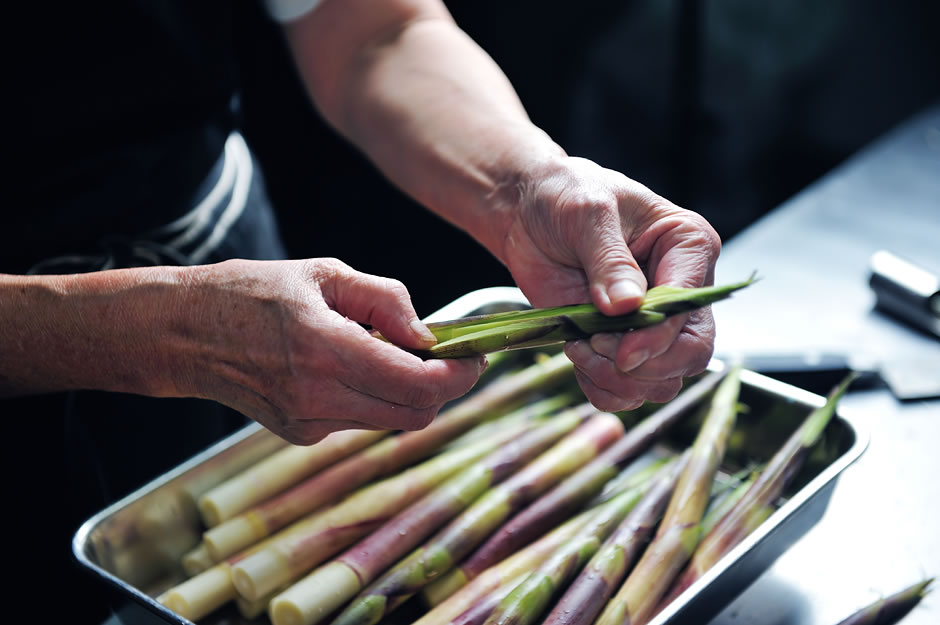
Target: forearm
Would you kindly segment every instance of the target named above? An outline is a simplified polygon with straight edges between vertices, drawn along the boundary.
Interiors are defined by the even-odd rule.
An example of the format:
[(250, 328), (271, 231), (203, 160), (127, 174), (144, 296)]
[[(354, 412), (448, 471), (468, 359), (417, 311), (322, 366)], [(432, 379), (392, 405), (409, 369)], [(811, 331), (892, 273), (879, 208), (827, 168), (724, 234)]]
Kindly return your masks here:
[[(400, 24), (355, 34), (367, 43), (344, 49), (345, 42), (329, 43), (322, 33), (310, 33), (303, 22), (288, 27), (288, 35), (300, 67), (316, 103), (329, 121), (363, 150), (390, 179), (424, 205), (471, 234), (499, 256), (506, 228), (500, 208), (518, 199), (519, 190), (534, 173), (550, 170), (553, 159), (563, 156), (563, 150), (529, 120), (511, 84), (494, 62), (443, 13), (432, 8), (424, 11), (417, 10)], [(349, 51), (345, 63), (325, 63), (318, 59), (328, 46)], [(318, 11), (340, 10), (345, 3), (326, 3)], [(330, 14), (317, 16), (321, 23), (332, 23)], [(391, 16), (385, 22), (395, 24)]]
[[(395, 281), (358, 272), (336, 260), (256, 261), (235, 259), (212, 265), (126, 269), (67, 276), (0, 276), (0, 396), (77, 389), (113, 391), (163, 397), (195, 397), (218, 401), (254, 419), (291, 442), (310, 445), (332, 431), (351, 428), (416, 429), (426, 426), (443, 404), (465, 394), (478, 379), (485, 361), (474, 359), (425, 361), (395, 345), (416, 349), (428, 344), (404, 286)], [(393, 343), (377, 340), (361, 324), (371, 325)]]
[[(481, 242), (504, 263), (529, 301), (536, 307), (592, 302), (608, 315), (625, 314), (640, 305), (648, 285), (700, 286), (711, 282), (721, 242), (713, 228), (698, 215), (678, 207), (629, 177), (585, 159), (570, 157), (530, 121), (511, 85), (493, 61), (456, 27), (440, 0), (323, 0), (318, 7), (285, 27), (294, 57), (315, 104), (339, 131), (360, 147), (387, 176), (410, 195)], [(713, 353), (714, 329), (709, 313), (677, 316), (655, 328), (569, 344), (565, 351), (577, 367), (579, 384), (595, 406), (608, 412), (634, 408), (644, 401), (667, 401), (677, 393), (683, 378), (701, 371)]]
[(171, 340), (174, 315), (169, 294), (181, 280), (179, 269), (153, 268), (111, 271), (63, 276), (17, 276), (0, 274), (0, 396), (6, 396), (75, 389), (89, 389), (136, 393), (157, 396), (174, 395), (176, 390), (171, 382), (168, 344)]

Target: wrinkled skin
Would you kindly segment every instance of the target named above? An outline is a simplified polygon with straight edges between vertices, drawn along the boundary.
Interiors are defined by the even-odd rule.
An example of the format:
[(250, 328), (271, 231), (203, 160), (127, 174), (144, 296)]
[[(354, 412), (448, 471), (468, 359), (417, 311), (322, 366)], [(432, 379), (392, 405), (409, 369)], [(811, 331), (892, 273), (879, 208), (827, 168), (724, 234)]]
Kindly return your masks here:
[[(440, 0), (327, 0), (284, 26), (292, 56), (309, 96), (327, 121), (358, 148), (394, 184), (430, 210), (474, 237), (508, 267), (520, 288), (536, 307), (593, 301), (605, 314), (625, 313), (639, 305), (647, 286), (666, 284), (690, 287), (711, 284), (720, 243), (713, 229), (697, 214), (681, 209), (623, 175), (568, 155), (545, 133), (531, 122), (509, 81), (494, 62), (455, 23)], [(83, 388), (167, 397), (208, 397), (237, 409), (292, 442), (311, 444), (332, 430), (355, 427), (415, 429), (428, 424), (444, 402), (468, 391), (477, 379), (485, 361), (422, 361), (406, 350), (430, 345), (402, 284), (356, 272), (333, 259), (301, 261), (235, 261), (199, 267), (117, 270), (77, 276), (0, 276), (0, 396)], [(710, 312), (704, 309), (624, 336), (604, 335), (565, 346), (587, 398), (602, 411), (628, 409), (646, 400), (664, 402), (677, 394), (683, 377), (703, 370), (712, 352), (714, 331)], [(370, 324), (402, 349), (369, 336), (359, 323)]]
[[(659, 285), (695, 287), (713, 284), (715, 263), (720, 250), (720, 238), (702, 216), (676, 206), (623, 175), (584, 159), (566, 157), (530, 179), (534, 181), (517, 185), (518, 200), (509, 210), (512, 217), (500, 255), (528, 299), (537, 307), (593, 302), (606, 314), (622, 314), (637, 308), (647, 287)], [(711, 311), (707, 308), (674, 317), (657, 326), (621, 335), (603, 334), (566, 344), (566, 353), (576, 366), (577, 379), (590, 401), (599, 409), (612, 411), (635, 408), (645, 400), (664, 402), (674, 398), (681, 386), (681, 378), (703, 371), (713, 353), (714, 327)]]
[(371, 336), (359, 323), (371, 325), (396, 344), (413, 348), (425, 347), (434, 339), (416, 316), (406, 289), (400, 282), (357, 272), (333, 258), (298, 261), (234, 261), (198, 268), (191, 288), (181, 291), (182, 305), (199, 313), (188, 316), (181, 343), (187, 346), (186, 370), (179, 372), (181, 394), (209, 397), (239, 410), (291, 442), (310, 445), (332, 431), (351, 428), (416, 430), (427, 426), (444, 403), (469, 391), (485, 365), (485, 359), (423, 360), (402, 349)]

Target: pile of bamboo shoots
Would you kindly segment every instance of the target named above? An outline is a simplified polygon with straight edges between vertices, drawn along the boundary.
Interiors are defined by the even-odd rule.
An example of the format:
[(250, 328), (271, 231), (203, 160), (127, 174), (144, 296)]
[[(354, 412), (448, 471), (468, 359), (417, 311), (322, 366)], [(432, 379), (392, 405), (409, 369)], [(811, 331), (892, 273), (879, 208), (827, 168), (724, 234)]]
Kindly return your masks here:
[[(735, 366), (688, 381), (680, 395), (627, 427), (625, 417), (596, 411), (576, 389), (573, 366), (562, 352), (519, 369), (484, 379), (475, 392), (444, 410), (427, 429), (413, 432), (346, 431), (334, 433), (314, 446), (282, 448), (199, 497), (198, 506), (205, 528), (202, 542), (182, 559), (188, 579), (162, 593), (157, 600), (181, 616), (196, 622), (233, 603), (245, 618), (267, 618), (275, 625), (374, 625), (408, 601), (426, 606), (415, 625), (591, 624), (614, 625), (646, 623), (767, 518), (810, 450), (818, 442), (848, 381), (833, 391), (825, 406), (811, 414), (763, 468), (732, 477), (719, 470), (741, 405), (739, 370)], [(695, 423), (696, 440), (685, 450), (661, 444), (678, 423)], [(493, 333), (486, 329), (465, 334), (476, 340)], [(671, 294), (667, 305), (681, 310)]]
[[(681, 394), (627, 429), (619, 416), (598, 412), (572, 391), (573, 368), (563, 353), (486, 382), (479, 391), (444, 411), (427, 429), (411, 433), (341, 431), (310, 447), (287, 446), (201, 496), (198, 504), (206, 527), (203, 542), (183, 559), (189, 579), (161, 594), (159, 601), (181, 616), (197, 621), (232, 603), (248, 618), (267, 618), (276, 625), (373, 625), (408, 600), (428, 606), (415, 625), (532, 623), (617, 625), (645, 623), (768, 517), (808, 451), (820, 437), (846, 384), (835, 390), (824, 408), (813, 413), (764, 467), (733, 479), (718, 471), (740, 406), (737, 368), (691, 380)], [(696, 418), (702, 419), (695, 442), (681, 454), (664, 455), (663, 437), (678, 423)]]

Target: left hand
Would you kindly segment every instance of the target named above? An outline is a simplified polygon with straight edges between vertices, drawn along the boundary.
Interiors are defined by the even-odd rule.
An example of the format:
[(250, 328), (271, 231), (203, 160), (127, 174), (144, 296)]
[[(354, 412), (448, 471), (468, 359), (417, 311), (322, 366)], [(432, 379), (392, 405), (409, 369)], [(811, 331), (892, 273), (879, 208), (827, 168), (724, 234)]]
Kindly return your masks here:
[[(518, 186), (521, 196), (508, 208), (510, 219), (501, 250), (495, 250), (533, 306), (541, 307), (593, 302), (603, 313), (612, 315), (630, 312), (641, 304), (648, 285), (695, 287), (712, 284), (721, 239), (702, 216), (679, 207), (625, 176), (584, 159), (563, 157)], [(680, 391), (683, 377), (703, 372), (714, 350), (714, 325), (709, 307), (674, 317), (656, 326), (623, 334), (604, 334), (566, 344), (565, 351), (576, 367), (577, 378), (588, 399), (600, 410), (615, 411), (636, 408), (644, 401), (666, 402)]]

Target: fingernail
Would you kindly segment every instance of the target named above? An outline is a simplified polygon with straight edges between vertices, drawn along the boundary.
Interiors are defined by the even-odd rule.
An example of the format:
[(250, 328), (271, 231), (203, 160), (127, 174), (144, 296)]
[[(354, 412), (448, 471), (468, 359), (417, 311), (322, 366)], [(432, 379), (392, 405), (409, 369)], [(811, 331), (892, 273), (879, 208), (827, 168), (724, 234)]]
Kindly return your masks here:
[(431, 331), (418, 319), (413, 319), (409, 325), (415, 335), (423, 342), (431, 344), (436, 344), (437, 340)]
[(616, 335), (603, 333), (593, 335), (590, 339), (590, 344), (594, 351), (610, 360), (614, 360), (616, 355), (617, 349), (619, 345), (619, 340)]
[(630, 353), (623, 362), (618, 364), (618, 368), (625, 373), (630, 371), (638, 367), (646, 361), (649, 357), (649, 351), (645, 349), (641, 349)]
[(636, 283), (632, 281), (623, 279), (616, 282), (609, 286), (607, 290), (608, 298), (611, 303), (643, 296), (643, 289)]

